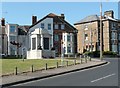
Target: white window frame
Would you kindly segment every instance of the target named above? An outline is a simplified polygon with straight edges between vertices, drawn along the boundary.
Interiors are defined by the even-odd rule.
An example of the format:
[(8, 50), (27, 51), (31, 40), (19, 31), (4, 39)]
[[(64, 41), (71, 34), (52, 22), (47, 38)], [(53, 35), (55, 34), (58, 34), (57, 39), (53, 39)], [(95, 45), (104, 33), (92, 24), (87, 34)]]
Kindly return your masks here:
[(48, 30), (51, 30), (51, 25), (52, 24), (48, 23)]
[(41, 23), (41, 28), (44, 29), (45, 28), (45, 24), (43, 23)]

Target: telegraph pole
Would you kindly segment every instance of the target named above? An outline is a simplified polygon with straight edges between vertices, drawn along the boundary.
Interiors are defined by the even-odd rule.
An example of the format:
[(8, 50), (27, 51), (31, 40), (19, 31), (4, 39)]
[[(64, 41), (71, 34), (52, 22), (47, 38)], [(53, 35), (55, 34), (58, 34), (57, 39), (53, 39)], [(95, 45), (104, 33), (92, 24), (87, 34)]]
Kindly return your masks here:
[(102, 40), (103, 35), (102, 30), (103, 32), (102, 27), (102, 1), (100, 4), (100, 60), (103, 60), (103, 38)]
[(92, 44), (92, 21), (91, 23), (90, 34), (90, 45), (91, 49), (90, 47), (90, 52), (92, 52), (92, 47), (93, 49)]

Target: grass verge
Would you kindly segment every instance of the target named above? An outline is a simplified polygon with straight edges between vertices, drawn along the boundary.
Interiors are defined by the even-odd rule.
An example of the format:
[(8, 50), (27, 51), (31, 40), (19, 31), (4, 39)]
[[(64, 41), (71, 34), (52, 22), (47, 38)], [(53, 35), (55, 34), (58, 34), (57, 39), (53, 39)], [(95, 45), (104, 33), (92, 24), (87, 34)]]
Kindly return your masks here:
[[(25, 59), (24, 61), (21, 59), (2, 59), (1, 58), (0, 63), (2, 63), (2, 68), (0, 70), (2, 70), (1, 74), (0, 75), (5, 75), (14, 73), (15, 67), (19, 68), (18, 69), (18, 71), (19, 73), (24, 72), (30, 71), (31, 66), (33, 65), (34, 69), (35, 70), (44, 69), (45, 67), (46, 62), (48, 64), (48, 68), (51, 67), (56, 67), (57, 61), (60, 66), (61, 64), (61, 60), (59, 59), (34, 59), (28, 60), (30, 59)], [(72, 62), (74, 61), (70, 61), (69, 59), (68, 63), (69, 65), (74, 63)], [(66, 60), (64, 60), (64, 66), (66, 64)]]

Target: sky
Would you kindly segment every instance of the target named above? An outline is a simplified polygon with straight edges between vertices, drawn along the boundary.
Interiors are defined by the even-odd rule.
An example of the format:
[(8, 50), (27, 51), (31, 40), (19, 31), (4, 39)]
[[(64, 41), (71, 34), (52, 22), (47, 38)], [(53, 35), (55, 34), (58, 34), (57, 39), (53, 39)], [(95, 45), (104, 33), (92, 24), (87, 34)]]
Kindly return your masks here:
[[(67, 21), (73, 25), (75, 23), (79, 21), (87, 16), (92, 15), (96, 15), (94, 14), (100, 15), (100, 2), (2, 2), (1, 4), (0, 2), (0, 6), (2, 9), (2, 13), (1, 11), (2, 15), (1, 14), (0, 18), (4, 17), (6, 20), (6, 22), (11, 23), (22, 25), (31, 25), (32, 22), (31, 21), (32, 15), (36, 15), (38, 19), (38, 20), (42, 18), (50, 13), (55, 13), (53, 14), (60, 15), (62, 12), (65, 16), (66, 21)], [(103, 14), (105, 11), (112, 10), (114, 11), (114, 13), (115, 18), (118, 18), (118, 2), (102, 2), (102, 6), (103, 10), (102, 8)]]

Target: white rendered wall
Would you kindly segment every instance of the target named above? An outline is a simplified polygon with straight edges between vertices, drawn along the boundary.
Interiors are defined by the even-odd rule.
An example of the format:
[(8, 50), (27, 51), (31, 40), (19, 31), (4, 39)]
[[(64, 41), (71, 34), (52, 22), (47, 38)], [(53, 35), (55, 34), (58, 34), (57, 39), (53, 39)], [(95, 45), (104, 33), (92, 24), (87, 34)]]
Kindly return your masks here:
[[(52, 36), (52, 40), (51, 38), (52, 42), (51, 40), (52, 44), (52, 48), (53, 46), (53, 18), (47, 18), (45, 19), (32, 27), (32, 29), (31, 27), (29, 31), (31, 31), (29, 32), (33, 31), (38, 28), (41, 28), (41, 23), (44, 23), (44, 29), (42, 30), (47, 29), (50, 35), (51, 33)], [(48, 24), (51, 24), (51, 30), (48, 30)], [(29, 46), (31, 46), (30, 43)], [(29, 39), (29, 41), (30, 41), (30, 40)]]
[[(74, 54), (75, 50), (74, 52), (75, 48), (74, 50), (74, 34), (72, 33), (64, 33), (62, 34), (63, 40), (63, 49), (65, 47), (66, 48), (66, 52), (63, 54)], [(68, 53), (67, 51), (67, 47), (71, 47), (71, 53)], [(71, 36), (71, 40), (69, 41), (67, 41), (67, 36), (70, 35)]]
[[(17, 41), (18, 31), (18, 25), (16, 24), (7, 24), (6, 27), (7, 25), (6, 29), (8, 40), (8, 55), (11, 55), (10, 47), (14, 47), (17, 53), (17, 47), (14, 45), (10, 44), (10, 36), (15, 36), (16, 37), (16, 41)], [(16, 32), (12, 33), (10, 33), (10, 26), (15, 26), (15, 28)]]

